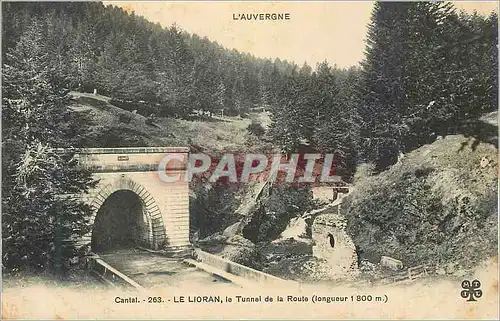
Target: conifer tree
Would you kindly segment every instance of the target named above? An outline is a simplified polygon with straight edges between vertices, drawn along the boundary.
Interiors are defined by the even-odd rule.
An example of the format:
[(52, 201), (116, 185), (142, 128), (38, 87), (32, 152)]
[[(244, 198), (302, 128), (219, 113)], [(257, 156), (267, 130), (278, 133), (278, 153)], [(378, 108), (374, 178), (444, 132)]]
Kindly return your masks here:
[(83, 193), (95, 184), (91, 178), (91, 173), (80, 169), (74, 156), (74, 149), (64, 152), (57, 152), (53, 147), (63, 147), (70, 148), (74, 138), (67, 131), (65, 124), (68, 113), (67, 107), (68, 99), (67, 93), (53, 86), (52, 71), (49, 62), (40, 22), (35, 22), (21, 37), (15, 48), (6, 54), (7, 58), (3, 65), (2, 130), (3, 137), (2, 168), (2, 241), (3, 264), (7, 269), (15, 271), (20, 269), (41, 270), (60, 262), (67, 253), (60, 250), (61, 240), (76, 236), (80, 236), (88, 232), (90, 209), (76, 195)]
[(368, 29), (366, 51), (366, 57), (362, 64), (363, 68), (363, 78), (359, 88), (362, 98), (359, 113), (363, 120), (361, 135), (362, 157), (365, 161), (371, 161), (376, 163), (378, 169), (383, 169), (395, 162), (398, 154), (405, 149), (403, 138), (408, 129), (400, 116), (404, 113), (406, 94), (405, 96), (404, 80), (407, 57), (408, 21), (410, 3), (376, 2), (372, 13), (371, 23)]
[(316, 108), (318, 112), (314, 137), (315, 146), (317, 150), (323, 153), (332, 153), (336, 156), (335, 160), (336, 164), (336, 174), (344, 177), (344, 179), (349, 179), (355, 170), (357, 157), (357, 149), (359, 137), (359, 122), (356, 109), (357, 105), (357, 96), (355, 91), (355, 87), (358, 83), (359, 79), (359, 70), (352, 68), (348, 71), (332, 69), (325, 61), (317, 66), (315, 85), (316, 97), (318, 104)]
[(380, 171), (395, 163), (399, 153), (408, 151), (433, 141), (437, 136), (460, 132), (464, 123), (496, 108), (494, 104), (496, 92), (491, 86), (495, 82), (496, 72), (491, 72), (495, 66), (495, 60), (497, 35), (491, 26), (495, 25), (495, 18), (489, 20), (476, 14), (470, 15), (464, 14), (458, 15), (451, 3), (437, 2), (393, 3), (384, 2), (375, 4), (367, 41), (366, 58), (363, 64), (363, 77), (359, 87), (361, 98), (359, 113), (363, 120), (361, 146), (364, 160), (376, 163)]

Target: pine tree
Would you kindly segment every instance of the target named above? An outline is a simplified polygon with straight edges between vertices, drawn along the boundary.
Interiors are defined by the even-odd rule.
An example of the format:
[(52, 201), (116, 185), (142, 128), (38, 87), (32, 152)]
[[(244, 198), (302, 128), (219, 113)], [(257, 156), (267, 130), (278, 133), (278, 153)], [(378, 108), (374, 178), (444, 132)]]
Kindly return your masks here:
[(359, 89), (363, 98), (358, 112), (363, 120), (361, 135), (362, 157), (365, 161), (370, 161), (376, 163), (378, 170), (383, 169), (394, 163), (399, 153), (405, 149), (403, 138), (409, 130), (401, 117), (404, 113), (406, 95), (405, 94), (404, 79), (408, 50), (408, 20), (410, 3), (377, 2), (374, 6), (367, 36), (366, 57), (362, 64), (363, 70), (363, 77)]
[(216, 90), (213, 94), (214, 106), (215, 111), (220, 111), (225, 109), (225, 105), (226, 105), (225, 101), (226, 93), (226, 88), (222, 80), (222, 78), (220, 78), (219, 83)]
[(431, 141), (439, 134), (444, 135), (449, 124), (456, 122), (453, 104), (450, 104), (448, 99), (457, 88), (454, 89), (452, 76), (457, 70), (456, 65), (457, 59), (436, 49), (440, 46), (445, 46), (451, 42), (457, 33), (461, 34), (464, 30), (456, 30), (456, 25), (451, 23), (451, 16), (455, 13), (452, 3), (436, 3), (422, 2), (413, 4), (410, 8), (408, 25), (411, 31), (408, 35), (408, 59), (406, 63), (404, 80), (406, 97), (406, 105), (402, 117), (410, 130), (404, 138), (406, 150), (411, 150)]
[(67, 107), (68, 100), (67, 93), (53, 86), (53, 71), (50, 67), (40, 22), (35, 21), (32, 25), (21, 37), (15, 48), (7, 53), (3, 68), (2, 126), (3, 142), (2, 165), (2, 242), (3, 263), (6, 268), (14, 271), (22, 269), (37, 270), (44, 269), (50, 266), (60, 267), (62, 258), (69, 254), (61, 250), (60, 243), (64, 239), (85, 234), (89, 229), (90, 208), (78, 199), (78, 195), (94, 185), (90, 172), (79, 169), (72, 149), (65, 152), (57, 152), (53, 147), (63, 147), (70, 148), (74, 139), (64, 125), (68, 114)]
[(193, 74), (193, 65), (194, 63), (192, 55), (183, 37), (182, 32), (176, 25), (170, 27), (165, 38), (165, 45), (164, 61), (160, 68), (158, 80), (159, 80), (158, 95), (161, 101), (165, 103), (167, 109), (164, 115), (175, 114), (181, 117), (185, 117), (189, 115), (195, 106), (194, 102), (197, 93), (194, 91), (195, 81), (197, 75)]
[(281, 89), (278, 94), (280, 98), (277, 105), (273, 109), (271, 117), (272, 122), (270, 132), (274, 139), (284, 152), (290, 153), (297, 152), (299, 145), (306, 140), (311, 142), (313, 139), (316, 117), (315, 101), (310, 78), (295, 71), (289, 77), (284, 77)]
[(357, 157), (357, 149), (359, 137), (359, 122), (356, 109), (357, 105), (355, 87), (358, 83), (359, 79), (359, 70), (352, 68), (348, 71), (333, 69), (325, 62), (318, 65), (316, 73), (315, 87), (315, 96), (317, 100), (317, 118), (314, 136), (314, 143), (317, 150), (323, 153), (332, 153), (336, 156), (335, 160), (336, 164), (336, 174), (344, 177), (344, 179), (349, 179), (355, 170)]
[(362, 135), (363, 160), (376, 162), (379, 171), (394, 163), (399, 153), (408, 151), (433, 141), (437, 136), (460, 132), (464, 123), (496, 108), (494, 104), (496, 93), (491, 87), (495, 82), (496, 72), (491, 72), (495, 66), (496, 45), (497, 35), (491, 26), (495, 25), (495, 18), (489, 21), (478, 15), (457, 14), (452, 4), (443, 2), (418, 2), (413, 3), (376, 3), (368, 35), (366, 58), (363, 64), (363, 79), (359, 88), (363, 99), (358, 112), (363, 118)]
[(70, 86), (70, 88), (77, 87), (80, 91), (84, 91), (85, 88), (89, 89), (92, 87), (95, 70), (96, 54), (94, 51), (95, 34), (93, 29), (89, 26), (81, 22), (77, 24), (74, 33), (74, 37), (68, 53), (69, 57), (71, 74), (75, 76), (72, 77), (73, 82)]
[(100, 93), (110, 96), (114, 95), (119, 89), (121, 87), (122, 79), (122, 75), (121, 70), (124, 66), (124, 62), (120, 60), (120, 44), (124, 39), (112, 31), (106, 38), (103, 44), (103, 47), (97, 61), (97, 65), (96, 80)]
[(406, 64), (405, 83), (406, 103), (403, 118), (410, 130), (404, 139), (406, 149), (410, 150), (432, 141), (439, 135), (443, 136), (459, 132), (464, 123), (479, 117), (485, 112), (496, 109), (492, 104), (495, 91), (491, 87), (496, 73), (491, 71), (494, 64), (492, 52), (496, 52), (495, 35), (489, 31), (487, 19), (476, 14), (457, 14), (451, 3), (435, 3), (421, 2), (413, 4), (410, 11), (409, 56)]

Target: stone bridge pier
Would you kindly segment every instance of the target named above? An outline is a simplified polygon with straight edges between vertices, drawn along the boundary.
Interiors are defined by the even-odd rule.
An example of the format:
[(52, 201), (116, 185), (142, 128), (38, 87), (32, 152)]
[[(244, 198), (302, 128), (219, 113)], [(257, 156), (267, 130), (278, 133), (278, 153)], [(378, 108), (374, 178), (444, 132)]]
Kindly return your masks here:
[[(91, 148), (79, 150), (78, 157), (79, 163), (93, 172), (95, 177), (99, 182), (96, 188), (84, 196), (93, 209), (92, 221), (94, 229), (81, 240), (85, 244), (91, 244), (93, 252), (110, 251), (121, 246), (134, 246), (139, 245), (157, 250), (181, 251), (190, 247), (189, 236), (189, 185), (183, 178), (187, 168), (188, 148), (180, 147), (147, 147), (145, 148)], [(159, 164), (166, 155), (173, 153), (180, 154), (185, 161), (170, 161), (165, 169), (167, 175), (180, 175), (181, 179), (172, 183), (161, 181), (158, 171)]]

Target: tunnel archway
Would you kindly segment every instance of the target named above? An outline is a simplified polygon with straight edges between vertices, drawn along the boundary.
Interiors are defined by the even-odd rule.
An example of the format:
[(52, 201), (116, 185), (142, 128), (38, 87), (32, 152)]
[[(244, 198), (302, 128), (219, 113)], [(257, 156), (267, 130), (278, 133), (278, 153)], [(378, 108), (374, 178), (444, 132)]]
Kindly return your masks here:
[(94, 252), (108, 252), (119, 249), (136, 247), (137, 246), (152, 247), (153, 241), (152, 224), (152, 220), (143, 201), (135, 192), (128, 190), (118, 190), (107, 197), (98, 210), (94, 222), (94, 227), (92, 232), (91, 247)]
[[(93, 226), (92, 231), (85, 235), (92, 248), (97, 247), (99, 242), (101, 237), (96, 234), (104, 232), (99, 226), (101, 218), (96, 223), (97, 215), (100, 209), (101, 213), (106, 210), (101, 210), (105, 202), (116, 192), (125, 191), (132, 192), (128, 196), (133, 199), (139, 198), (142, 203), (143, 213), (147, 214), (147, 218), (150, 220), (151, 224), (150, 244), (143, 243), (145, 246), (155, 250), (161, 249), (168, 244), (162, 213), (155, 198), (151, 195), (145, 187), (123, 174), (121, 174), (113, 180), (101, 180), (97, 188), (87, 196), (88, 202), (93, 209), (93, 213), (90, 221)], [(93, 243), (94, 234), (96, 239)], [(111, 199), (108, 203), (112, 203)], [(95, 232), (97, 226), (97, 231)]]

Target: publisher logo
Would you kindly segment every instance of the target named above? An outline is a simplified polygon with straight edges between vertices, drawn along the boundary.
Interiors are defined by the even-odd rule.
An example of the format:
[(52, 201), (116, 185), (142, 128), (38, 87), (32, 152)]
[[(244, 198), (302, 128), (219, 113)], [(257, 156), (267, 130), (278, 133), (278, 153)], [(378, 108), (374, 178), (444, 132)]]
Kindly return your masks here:
[(479, 280), (473, 280), (472, 283), (468, 280), (464, 280), (461, 285), (464, 290), (461, 291), (461, 297), (468, 300), (466, 302), (477, 301), (476, 298), (478, 298), (482, 297), (482, 291), (478, 288), (480, 288), (481, 284)]

